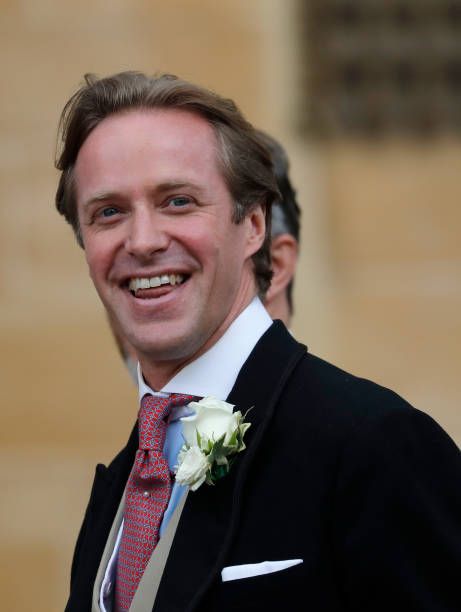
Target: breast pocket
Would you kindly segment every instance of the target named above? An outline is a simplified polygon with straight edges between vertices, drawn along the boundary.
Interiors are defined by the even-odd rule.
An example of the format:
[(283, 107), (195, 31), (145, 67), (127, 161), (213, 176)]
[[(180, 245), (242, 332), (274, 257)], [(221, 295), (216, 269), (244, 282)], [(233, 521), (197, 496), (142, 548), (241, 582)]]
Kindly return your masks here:
[(305, 579), (302, 563), (297, 563), (287, 567), (274, 571), (224, 581), (216, 588), (216, 600), (215, 609), (221, 612), (233, 611), (246, 612), (267, 612), (271, 610), (289, 611), (306, 610), (303, 586)]

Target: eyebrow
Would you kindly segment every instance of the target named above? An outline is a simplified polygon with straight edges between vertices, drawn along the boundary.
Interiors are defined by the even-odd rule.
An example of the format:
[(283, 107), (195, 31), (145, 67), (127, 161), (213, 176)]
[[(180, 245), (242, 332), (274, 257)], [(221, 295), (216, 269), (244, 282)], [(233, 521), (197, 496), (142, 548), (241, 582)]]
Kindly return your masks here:
[(93, 196), (87, 201), (83, 202), (83, 207), (87, 207), (95, 203), (102, 202), (109, 200), (114, 200), (122, 198), (119, 193), (113, 192), (102, 192)]
[(200, 193), (203, 193), (203, 188), (198, 185), (194, 183), (189, 181), (175, 180), (171, 180), (158, 184), (154, 190), (155, 193), (159, 192), (160, 193), (171, 190), (176, 189), (187, 188), (191, 188)]

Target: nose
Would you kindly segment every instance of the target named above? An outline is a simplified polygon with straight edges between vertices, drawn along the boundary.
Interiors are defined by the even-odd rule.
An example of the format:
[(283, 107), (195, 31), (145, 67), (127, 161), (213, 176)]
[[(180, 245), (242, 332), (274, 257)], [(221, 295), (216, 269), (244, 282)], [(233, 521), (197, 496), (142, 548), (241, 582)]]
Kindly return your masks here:
[(170, 238), (164, 227), (162, 227), (161, 215), (157, 215), (151, 207), (141, 207), (132, 211), (127, 237), (125, 244), (127, 252), (141, 260), (149, 259), (155, 252), (166, 250), (170, 242)]

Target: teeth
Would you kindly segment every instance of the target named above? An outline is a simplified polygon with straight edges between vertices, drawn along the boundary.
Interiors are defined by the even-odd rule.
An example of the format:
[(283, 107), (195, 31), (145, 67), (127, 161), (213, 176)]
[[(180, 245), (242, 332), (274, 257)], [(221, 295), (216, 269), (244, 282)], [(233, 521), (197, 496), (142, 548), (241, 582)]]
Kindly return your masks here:
[(129, 283), (129, 290), (135, 292), (141, 289), (155, 288), (164, 285), (169, 285), (174, 286), (183, 282), (184, 278), (183, 275), (177, 274), (162, 274), (164, 275), (147, 278), (132, 278)]

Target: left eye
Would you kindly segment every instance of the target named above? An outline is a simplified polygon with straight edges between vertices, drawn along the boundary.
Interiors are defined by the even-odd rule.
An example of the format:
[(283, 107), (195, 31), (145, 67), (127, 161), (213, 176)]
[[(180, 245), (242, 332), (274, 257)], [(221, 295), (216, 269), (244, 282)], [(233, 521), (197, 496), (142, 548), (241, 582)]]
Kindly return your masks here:
[(117, 213), (118, 212), (116, 208), (112, 207), (106, 207), (101, 211), (101, 215), (104, 217), (110, 217)]
[(189, 204), (190, 202), (190, 198), (185, 196), (175, 196), (169, 200), (169, 204), (173, 206), (178, 208), (183, 207)]

